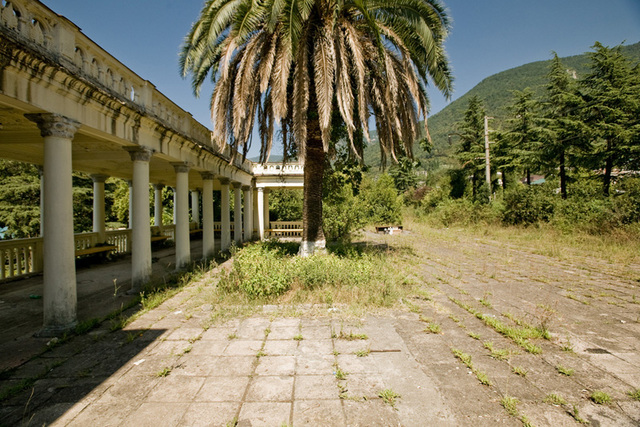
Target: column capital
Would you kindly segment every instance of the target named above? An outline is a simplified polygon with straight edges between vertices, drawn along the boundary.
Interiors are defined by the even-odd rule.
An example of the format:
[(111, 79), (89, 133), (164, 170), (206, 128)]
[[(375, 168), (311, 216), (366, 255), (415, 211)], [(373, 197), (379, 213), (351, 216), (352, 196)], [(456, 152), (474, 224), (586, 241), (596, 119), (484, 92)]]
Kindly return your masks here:
[(257, 187), (256, 189), (258, 193), (263, 193), (265, 189), (264, 187)]
[(142, 146), (136, 146), (134, 147), (123, 147), (125, 151), (129, 153), (132, 161), (140, 161), (149, 162), (155, 150)]
[(240, 182), (232, 182), (232, 184), (231, 184), (234, 189), (240, 189), (242, 185)]
[(109, 175), (101, 174), (91, 174), (90, 176), (94, 183), (104, 183), (109, 177)]
[(231, 181), (230, 180), (229, 178), (223, 177), (219, 177), (218, 180), (219, 181), (221, 185), (229, 185)]
[(200, 172), (201, 176), (203, 180), (213, 180), (215, 176), (212, 172)]
[(190, 163), (186, 162), (172, 162), (171, 165), (173, 166), (176, 173), (188, 173), (191, 167)]
[(154, 183), (153, 185), (154, 189), (158, 190), (162, 190), (165, 186), (164, 184), (160, 183)]
[(42, 137), (52, 136), (69, 139), (73, 139), (76, 132), (81, 125), (81, 123), (75, 120), (59, 114), (45, 113), (39, 113), (35, 114), (25, 114), (25, 117), (29, 120), (36, 123), (41, 133)]
[(245, 191), (249, 191), (251, 188), (251, 186), (245, 185), (243, 187), (242, 185), (242, 190)]

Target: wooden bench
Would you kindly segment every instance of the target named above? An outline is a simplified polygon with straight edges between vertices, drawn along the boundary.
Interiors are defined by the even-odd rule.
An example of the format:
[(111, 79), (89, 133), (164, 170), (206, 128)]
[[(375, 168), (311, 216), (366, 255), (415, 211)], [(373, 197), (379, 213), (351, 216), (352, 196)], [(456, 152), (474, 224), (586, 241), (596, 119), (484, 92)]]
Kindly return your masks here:
[(375, 226), (376, 232), (377, 233), (383, 232), (384, 233), (388, 233), (391, 229), (396, 230), (402, 231), (403, 230), (403, 226)]
[(151, 238), (151, 242), (154, 242), (165, 241), (171, 237), (166, 235), (161, 235), (159, 236), (152, 236)]
[(113, 245), (106, 245), (102, 246), (96, 246), (88, 248), (77, 250), (75, 252), (75, 256), (80, 256), (100, 253), (104, 252), (108, 252), (112, 251), (117, 250), (117, 246)]
[(267, 232), (270, 234), (279, 233), (277, 234), (288, 233), (302, 233), (303, 231), (303, 229), (302, 228), (298, 229), (295, 229), (291, 228), (293, 229), (266, 229), (266, 233)]

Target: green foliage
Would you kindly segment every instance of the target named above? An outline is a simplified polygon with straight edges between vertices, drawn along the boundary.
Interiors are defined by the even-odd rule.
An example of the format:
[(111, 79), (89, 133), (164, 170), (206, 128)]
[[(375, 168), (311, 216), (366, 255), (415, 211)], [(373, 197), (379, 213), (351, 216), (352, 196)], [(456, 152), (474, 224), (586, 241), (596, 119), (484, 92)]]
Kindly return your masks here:
[(398, 157), (398, 162), (389, 167), (388, 173), (391, 177), (398, 192), (403, 193), (411, 189), (413, 189), (417, 186), (418, 180), (415, 170), (420, 164), (420, 162), (405, 156)]
[(40, 188), (39, 173), (36, 166), (30, 164), (4, 160), (0, 160), (0, 230), (6, 227), (7, 230), (3, 232), (5, 238), (18, 238), (35, 237), (39, 235), (40, 225)]
[(515, 185), (505, 192), (504, 201), (506, 207), (503, 216), (503, 220), (506, 224), (515, 225), (521, 224), (527, 225), (543, 221), (549, 221), (553, 216), (555, 205), (551, 195), (547, 189), (548, 186), (537, 185), (533, 186)]
[(402, 198), (398, 196), (393, 180), (388, 174), (382, 174), (376, 181), (364, 180), (361, 189), (369, 222), (377, 224), (398, 225), (402, 224)]
[(270, 219), (277, 221), (298, 221), (302, 219), (302, 208), (303, 204), (302, 195), (302, 191), (297, 189), (293, 190), (289, 189), (275, 189), (270, 192), (269, 197), (269, 203)]
[(296, 257), (295, 244), (268, 241), (249, 245), (235, 254), (232, 268), (221, 279), (217, 287), (223, 292), (229, 294), (239, 293), (251, 300), (269, 300), (279, 296), (292, 289), (307, 291), (363, 288), (375, 282), (384, 282), (384, 271), (380, 267), (380, 261), (376, 256), (355, 250), (345, 250), (339, 246), (337, 251), (326, 254), (317, 254), (307, 257)]

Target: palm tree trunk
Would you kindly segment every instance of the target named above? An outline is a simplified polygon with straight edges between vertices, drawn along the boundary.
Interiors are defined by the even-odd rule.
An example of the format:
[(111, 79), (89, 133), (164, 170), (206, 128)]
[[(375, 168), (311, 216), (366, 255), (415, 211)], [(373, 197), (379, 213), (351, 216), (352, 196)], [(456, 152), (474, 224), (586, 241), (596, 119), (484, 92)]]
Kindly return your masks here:
[(303, 234), (299, 254), (301, 256), (307, 256), (312, 254), (317, 250), (324, 250), (326, 243), (322, 227), (323, 219), (322, 195), (323, 191), (323, 179), (325, 163), (325, 154), (318, 120), (310, 119), (307, 123), (307, 139), (304, 169), (303, 212)]

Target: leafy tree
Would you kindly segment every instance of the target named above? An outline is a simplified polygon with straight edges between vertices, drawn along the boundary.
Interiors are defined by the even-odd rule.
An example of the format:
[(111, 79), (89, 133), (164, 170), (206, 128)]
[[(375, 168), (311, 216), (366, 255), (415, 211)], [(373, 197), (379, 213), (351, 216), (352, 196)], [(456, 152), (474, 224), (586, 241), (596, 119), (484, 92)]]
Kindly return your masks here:
[(450, 93), (452, 80), (443, 45), (449, 25), (447, 13), (438, 0), (417, 0), (371, 1), (303, 0), (255, 2), (251, 0), (208, 0), (186, 38), (181, 52), (180, 63), (183, 75), (190, 75), (196, 95), (210, 73), (215, 85), (211, 101), (214, 132), (221, 146), (228, 144), (247, 153), (254, 122), (257, 117), (261, 143), (261, 162), (268, 159), (276, 125), (280, 125), (285, 154), (293, 147), (299, 158), (305, 162), (304, 179), (303, 233), (301, 254), (305, 255), (325, 245), (322, 223), (322, 189), (326, 155), (336, 141), (331, 140), (332, 110), (336, 106), (346, 126), (352, 151), (361, 157), (362, 150), (354, 136), (360, 128), (367, 139), (369, 112), (373, 112), (383, 159), (388, 157), (395, 160), (398, 148), (402, 146), (409, 156), (412, 152), (412, 143), (420, 136), (418, 120), (425, 116), (428, 105), (426, 86), (428, 77), (447, 97)]
[(588, 158), (588, 165), (599, 168), (604, 166), (603, 183), (603, 195), (608, 196), (610, 191), (612, 170), (616, 168), (630, 167), (635, 168), (640, 167), (640, 67), (631, 65), (630, 61), (621, 53), (621, 46), (610, 48), (596, 42), (593, 47), (594, 51), (589, 54), (591, 72), (581, 81), (584, 102), (583, 117), (590, 130), (591, 136), (592, 150)]
[(302, 191), (295, 189), (277, 189), (270, 192), (269, 197), (269, 205), (270, 213), (275, 221), (299, 221), (302, 216)]
[(546, 133), (545, 129), (541, 126), (540, 103), (533, 98), (533, 92), (527, 87), (524, 91), (513, 91), (513, 103), (506, 108), (511, 114), (506, 124), (506, 128), (498, 138), (500, 147), (496, 147), (496, 151), (501, 155), (496, 159), (503, 171), (503, 180), (508, 171), (518, 170), (523, 171), (527, 184), (531, 184), (531, 173), (539, 168), (540, 164), (539, 155)]
[(0, 160), (0, 230), (4, 229), (3, 234), (5, 238), (18, 238), (37, 237), (40, 232), (40, 185), (39, 172), (36, 166), (31, 164), (5, 160)]
[(481, 100), (476, 96), (472, 96), (469, 101), (468, 107), (464, 115), (464, 120), (458, 125), (460, 140), (460, 144), (457, 150), (457, 156), (462, 168), (467, 174), (471, 176), (472, 186), (472, 194), (475, 199), (477, 191), (482, 182), (481, 176), (484, 172), (485, 162), (484, 135), (484, 121), (485, 111)]
[(383, 174), (375, 181), (365, 180), (362, 185), (361, 194), (364, 201), (367, 214), (368, 221), (376, 224), (395, 225), (401, 224), (402, 220), (402, 199), (398, 194), (392, 178), (387, 174)]
[(416, 189), (418, 182), (418, 178), (415, 172), (416, 168), (420, 166), (420, 162), (405, 156), (399, 157), (398, 162), (390, 167), (388, 173), (392, 177), (395, 186), (398, 191), (403, 193), (411, 189)]
[(541, 150), (541, 162), (548, 169), (554, 170), (557, 168), (560, 181), (561, 194), (563, 199), (567, 199), (567, 165), (577, 165), (576, 154), (576, 147), (580, 144), (584, 131), (583, 123), (580, 119), (580, 108), (582, 108), (582, 98), (578, 95), (576, 80), (564, 66), (558, 55), (554, 52), (554, 56), (550, 64), (548, 76), (547, 97), (545, 104), (545, 123), (548, 133)]

